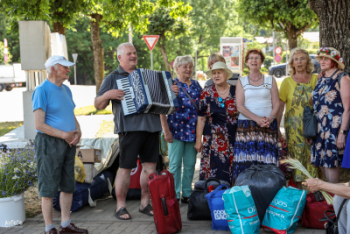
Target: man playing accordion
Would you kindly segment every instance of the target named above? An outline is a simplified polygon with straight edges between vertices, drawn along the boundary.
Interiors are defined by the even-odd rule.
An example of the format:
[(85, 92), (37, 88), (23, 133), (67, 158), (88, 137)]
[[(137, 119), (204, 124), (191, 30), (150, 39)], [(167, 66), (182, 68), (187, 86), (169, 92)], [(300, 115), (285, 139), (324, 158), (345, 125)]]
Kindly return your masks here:
[[(153, 217), (153, 210), (151, 205), (149, 204), (150, 196), (148, 185), (148, 176), (156, 171), (156, 167), (159, 157), (159, 133), (162, 129), (159, 114), (143, 113), (126, 116), (124, 115), (121, 103), (125, 94), (123, 90), (118, 88), (116, 80), (127, 76), (136, 69), (137, 63), (137, 51), (131, 43), (123, 43), (117, 47), (117, 56), (120, 64), (116, 70), (106, 76), (95, 99), (95, 106), (97, 110), (105, 109), (111, 100), (115, 126), (114, 133), (119, 135), (119, 145), (120, 149), (119, 168), (115, 182), (115, 189), (117, 201), (115, 217), (121, 220), (127, 220), (132, 218), (126, 209), (126, 197), (129, 187), (131, 169), (135, 167), (139, 155), (142, 165), (142, 171), (140, 180), (142, 193), (141, 198), (140, 212)], [(178, 96), (179, 89), (175, 84), (170, 88)]]

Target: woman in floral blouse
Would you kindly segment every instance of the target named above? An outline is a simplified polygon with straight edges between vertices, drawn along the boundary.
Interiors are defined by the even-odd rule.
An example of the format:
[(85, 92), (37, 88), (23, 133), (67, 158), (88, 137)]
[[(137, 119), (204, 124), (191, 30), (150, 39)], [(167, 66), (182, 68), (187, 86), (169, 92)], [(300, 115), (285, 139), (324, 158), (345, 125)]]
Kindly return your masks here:
[[(191, 56), (187, 55), (185, 56), (178, 56), (175, 60), (174, 65), (177, 75), (176, 82), (179, 87), (179, 94), (178, 99), (179, 103), (179, 107), (175, 113), (168, 116), (161, 115), (161, 121), (165, 139), (168, 143), (169, 158), (170, 162), (169, 167), (170, 172), (174, 175), (175, 189), (178, 201), (180, 198), (181, 186), (182, 184), (182, 193), (181, 202), (187, 203), (192, 190), (192, 185), (197, 153), (194, 147), (196, 136), (196, 125), (197, 121), (199, 100), (202, 89), (198, 82), (195, 80), (190, 79), (193, 69), (193, 60)], [(182, 173), (182, 165), (184, 169)]]
[[(231, 71), (227, 67), (225, 63), (221, 62), (216, 62), (213, 66), (211, 70), (207, 72), (208, 76), (213, 79), (214, 84), (204, 89), (201, 94), (200, 99), (197, 127), (197, 134), (195, 147), (197, 151), (202, 153), (200, 172), (200, 181), (211, 177), (215, 177), (218, 179), (225, 180), (232, 183), (232, 176), (233, 146), (234, 146), (237, 123), (237, 111), (235, 99), (235, 87), (227, 83), (227, 79), (233, 75)], [(204, 128), (207, 117), (210, 128)], [(203, 144), (202, 141), (202, 135), (203, 137)]]
[[(338, 51), (331, 47), (323, 47), (318, 51), (316, 59), (319, 61), (323, 76), (318, 81), (312, 95), (313, 107), (316, 113), (318, 124), (317, 135), (316, 139), (312, 140), (311, 156), (311, 160), (314, 165), (321, 168), (328, 182), (335, 183), (339, 183), (339, 168), (342, 162), (347, 133), (348, 133), (350, 116), (350, 96), (349, 92), (350, 88), (350, 79), (348, 75), (339, 69), (344, 69), (343, 61)], [(310, 143), (311, 143), (311, 140), (306, 140)]]

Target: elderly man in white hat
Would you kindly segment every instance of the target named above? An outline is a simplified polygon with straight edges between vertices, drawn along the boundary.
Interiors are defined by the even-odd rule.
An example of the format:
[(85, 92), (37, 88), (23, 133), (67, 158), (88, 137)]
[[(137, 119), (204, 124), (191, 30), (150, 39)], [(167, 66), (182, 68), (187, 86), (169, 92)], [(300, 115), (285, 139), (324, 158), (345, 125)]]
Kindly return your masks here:
[(49, 77), (35, 89), (32, 98), (32, 102), (37, 133), (35, 140), (35, 148), (37, 160), (37, 164), (38, 186), (39, 194), (42, 198), (42, 210), (45, 222), (45, 234), (56, 234), (57, 232), (52, 219), (53, 197), (55, 196), (60, 189), (61, 225), (58, 233), (88, 233), (87, 230), (76, 227), (70, 220), (70, 212), (75, 185), (74, 165), (76, 148), (75, 146), (79, 141), (81, 136), (81, 132), (79, 124), (74, 115), (74, 111), (75, 105), (73, 100), (71, 90), (63, 82), (69, 78), (70, 67), (75, 64), (68, 61), (62, 56), (54, 55), (46, 61), (45, 66)]

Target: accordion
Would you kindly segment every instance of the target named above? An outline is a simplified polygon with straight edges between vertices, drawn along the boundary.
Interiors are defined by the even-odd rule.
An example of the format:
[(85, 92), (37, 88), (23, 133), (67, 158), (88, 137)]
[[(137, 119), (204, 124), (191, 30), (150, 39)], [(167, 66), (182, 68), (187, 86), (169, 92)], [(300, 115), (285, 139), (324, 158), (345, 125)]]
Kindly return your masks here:
[(117, 79), (117, 83), (118, 89), (122, 89), (125, 93), (124, 99), (121, 102), (122, 108), (125, 116), (141, 113), (166, 114), (165, 115), (174, 113), (178, 107), (178, 101), (175, 93), (170, 89), (173, 84), (173, 81), (169, 72), (165, 71), (156, 71), (145, 69), (135, 69), (128, 77)]

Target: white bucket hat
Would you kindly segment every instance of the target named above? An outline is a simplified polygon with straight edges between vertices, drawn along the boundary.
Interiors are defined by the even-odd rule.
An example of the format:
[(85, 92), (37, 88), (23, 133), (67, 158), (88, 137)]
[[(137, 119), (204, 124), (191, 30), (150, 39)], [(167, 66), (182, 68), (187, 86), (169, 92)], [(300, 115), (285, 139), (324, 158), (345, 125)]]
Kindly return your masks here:
[(345, 67), (343, 59), (340, 55), (339, 51), (332, 47), (323, 47), (317, 52), (317, 56), (316, 58), (319, 62), (321, 58), (322, 57), (326, 57), (334, 61), (338, 64), (338, 69), (342, 69), (342, 71)]
[(207, 76), (210, 78), (212, 78), (212, 71), (222, 69), (226, 71), (227, 75), (227, 79), (231, 78), (233, 76), (233, 72), (229, 69), (228, 69), (226, 64), (223, 62), (216, 62), (215, 64), (214, 62), (212, 69), (206, 72)]
[(66, 59), (64, 56), (54, 55), (48, 59), (45, 63), (45, 67), (47, 68), (52, 66), (56, 64), (59, 64), (63, 66), (69, 67), (75, 65), (75, 64), (67, 60)]

